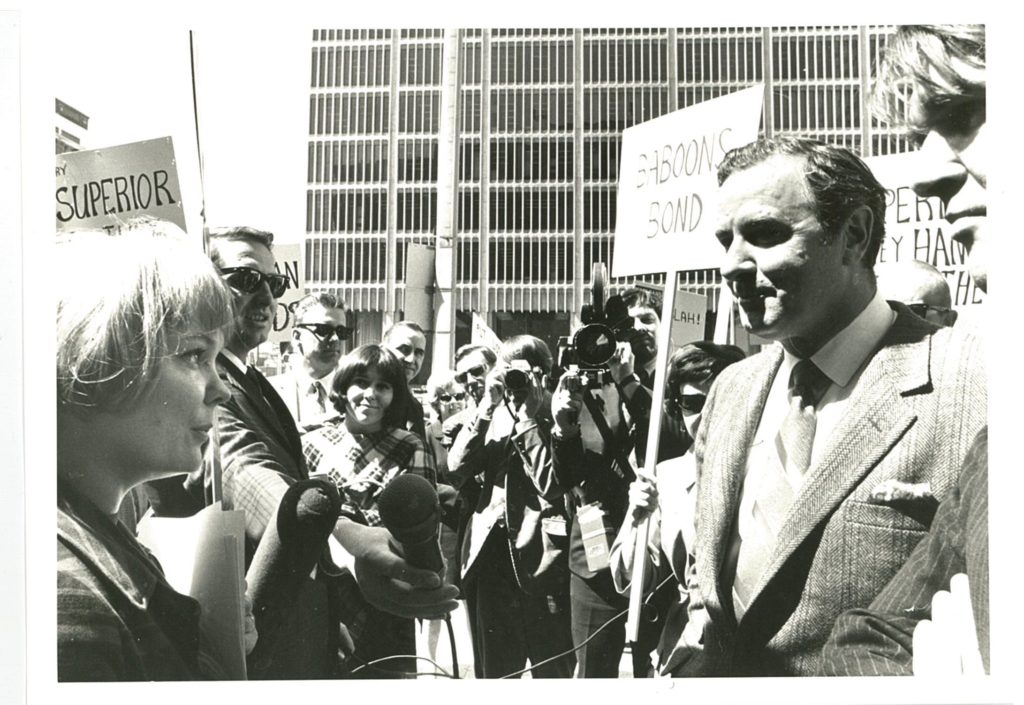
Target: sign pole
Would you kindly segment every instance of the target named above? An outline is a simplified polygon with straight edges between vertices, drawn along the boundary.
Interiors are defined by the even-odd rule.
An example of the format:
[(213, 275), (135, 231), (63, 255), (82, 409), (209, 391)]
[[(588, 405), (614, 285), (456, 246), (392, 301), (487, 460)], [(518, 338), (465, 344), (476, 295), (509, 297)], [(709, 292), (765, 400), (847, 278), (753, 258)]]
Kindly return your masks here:
[[(642, 474), (648, 478), (655, 478), (665, 394), (667, 366), (671, 345), (671, 325), (678, 283), (677, 271), (667, 271), (665, 275), (661, 321), (658, 334), (658, 348), (645, 459)], [(649, 523), (648, 519), (644, 519), (637, 528), (634, 550), (632, 577), (630, 588), (629, 608), (626, 624), (626, 639), (634, 644), (638, 638), (644, 589)]]

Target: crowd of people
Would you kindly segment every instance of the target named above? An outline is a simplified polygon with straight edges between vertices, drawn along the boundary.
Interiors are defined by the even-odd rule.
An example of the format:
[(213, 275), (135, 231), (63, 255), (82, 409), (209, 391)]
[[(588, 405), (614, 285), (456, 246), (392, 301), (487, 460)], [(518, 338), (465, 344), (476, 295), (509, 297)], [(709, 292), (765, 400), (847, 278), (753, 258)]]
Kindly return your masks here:
[[(428, 336), (416, 321), (395, 322), (377, 342), (342, 353), (351, 337), (345, 302), (331, 293), (311, 292), (295, 307), (289, 370), (268, 379), (246, 359), (268, 336), (286, 280), (275, 268), (272, 234), (245, 226), (210, 230), (206, 256), (154, 222), (115, 237), (77, 234), (58, 244), (58, 674), (60, 681), (223, 679), (199, 626), (200, 603), (170, 587), (158, 561), (133, 534), (138, 513), (189, 517), (218, 500), (245, 515), (245, 576), (252, 619), (246, 642), (249, 679), (414, 678), (419, 628), (437, 643), (447, 614), (465, 609), (476, 677), (617, 678), (626, 645), (626, 611), (635, 566), (646, 566), (640, 634), (630, 648), (636, 676), (866, 675), (934, 672), (938, 663), (988, 670), (987, 398), (983, 348), (976, 332), (956, 326), (946, 284), (925, 266), (874, 268), (885, 233), (884, 188), (851, 151), (798, 136), (780, 135), (730, 151), (719, 166), (716, 236), (723, 249), (722, 276), (736, 300), (743, 327), (771, 344), (749, 358), (738, 347), (698, 341), (669, 355), (663, 409), (652, 409), (661, 303), (658, 292), (640, 286), (619, 293), (626, 316), (602, 365), (566, 365), (540, 337), (517, 334), (496, 347), (464, 345), (417, 397), (410, 385), (423, 368)], [(918, 194), (940, 198), (979, 287), (985, 288), (985, 30), (976, 26), (907, 26), (889, 42), (874, 98), (881, 115), (908, 121), (922, 140)], [(409, 474), (436, 489), (440, 526), (429, 541), (445, 560), (440, 571), (417, 564), (387, 528), (381, 498), (395, 479)], [(949, 643), (941, 624), (950, 590), (963, 599), (965, 573), (974, 638)], [(653, 476), (646, 472), (651, 415), (662, 415)], [(637, 557), (637, 530), (648, 526), (647, 551)]]

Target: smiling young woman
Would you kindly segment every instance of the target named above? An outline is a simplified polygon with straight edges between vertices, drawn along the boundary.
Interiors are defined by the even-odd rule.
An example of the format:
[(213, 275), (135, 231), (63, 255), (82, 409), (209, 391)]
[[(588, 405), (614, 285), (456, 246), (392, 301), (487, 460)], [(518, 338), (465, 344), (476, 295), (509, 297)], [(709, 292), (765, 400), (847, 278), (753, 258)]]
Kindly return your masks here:
[[(436, 470), (433, 458), (421, 438), (403, 427), (404, 410), (411, 397), (403, 363), (389, 348), (376, 344), (361, 346), (341, 358), (329, 398), (342, 416), (304, 435), (302, 443), (310, 475), (325, 475), (337, 484), (342, 498), (341, 515), (361, 524), (376, 526), (381, 524), (377, 502), (380, 494), (391, 480), (403, 473), (419, 474), (436, 486)], [(343, 621), (355, 645), (354, 663), (360, 665), (383, 657), (415, 654), (414, 621), (377, 610), (367, 603), (353, 580), (349, 580), (345, 589)], [(385, 662), (380, 668), (364, 668), (358, 675), (374, 678), (384, 678), (415, 670), (414, 659), (396, 659)]]
[(148, 223), (119, 236), (79, 233), (58, 244), (57, 373), (58, 575), (57, 633), (59, 680), (177, 680), (207, 677), (199, 668), (199, 604), (169, 587), (158, 563), (114, 517), (125, 495), (141, 482), (189, 472), (200, 464), (216, 408), (229, 394), (213, 363), (224, 342), (223, 327), (231, 322), (231, 294), (199, 248)]

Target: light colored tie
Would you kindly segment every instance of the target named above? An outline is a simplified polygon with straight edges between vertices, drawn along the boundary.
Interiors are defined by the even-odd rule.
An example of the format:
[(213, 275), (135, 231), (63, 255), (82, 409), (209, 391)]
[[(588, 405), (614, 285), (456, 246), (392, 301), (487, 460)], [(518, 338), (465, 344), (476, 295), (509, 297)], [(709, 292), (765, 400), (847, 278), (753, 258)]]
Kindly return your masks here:
[(816, 426), (816, 406), (830, 385), (828, 377), (809, 360), (801, 360), (793, 368), (789, 383), (789, 410), (780, 428), (776, 441), (780, 464), (771, 468), (758, 489), (753, 508), (753, 521), (748, 536), (744, 536), (740, 545), (733, 588), (734, 606), (737, 619), (744, 613), (754, 588), (774, 553), (776, 539), (797, 492), (790, 478), (802, 478), (810, 466)]

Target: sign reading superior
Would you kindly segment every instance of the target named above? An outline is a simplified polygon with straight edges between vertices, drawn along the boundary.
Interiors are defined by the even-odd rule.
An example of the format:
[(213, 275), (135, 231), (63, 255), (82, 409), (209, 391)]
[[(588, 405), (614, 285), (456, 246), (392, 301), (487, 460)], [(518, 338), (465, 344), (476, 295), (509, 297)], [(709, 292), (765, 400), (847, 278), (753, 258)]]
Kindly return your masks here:
[(57, 227), (58, 231), (97, 229), (115, 230), (141, 215), (171, 221), (186, 230), (180, 189), (171, 137), (151, 140), (95, 150), (58, 154), (56, 173), (57, 185), (55, 194)]

